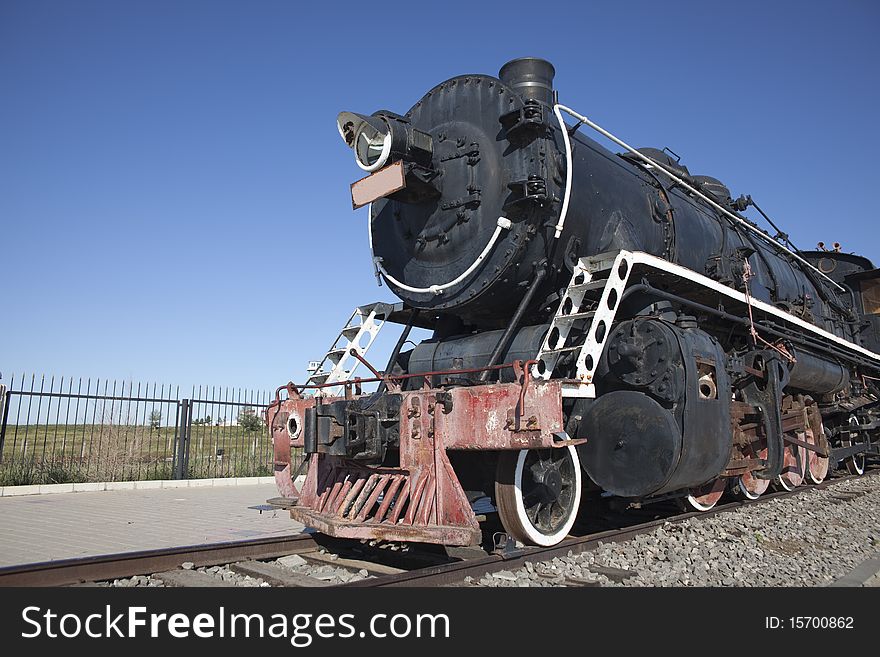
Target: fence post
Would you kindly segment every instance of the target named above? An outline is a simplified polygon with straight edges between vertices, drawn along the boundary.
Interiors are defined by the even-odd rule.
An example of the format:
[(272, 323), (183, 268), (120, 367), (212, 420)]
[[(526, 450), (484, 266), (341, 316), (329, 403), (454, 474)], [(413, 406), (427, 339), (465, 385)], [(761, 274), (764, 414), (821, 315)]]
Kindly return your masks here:
[(175, 447), (173, 479), (184, 479), (188, 477), (188, 470), (190, 439), (190, 434), (192, 418), (192, 407), (191, 400), (187, 399), (182, 399), (179, 403), (179, 421), (177, 429), (177, 438)]
[(2, 418), (0, 425), (0, 463), (3, 463), (3, 458), (5, 442), (5, 437), (8, 419), (9, 403), (9, 397), (11, 397), (11, 391), (8, 392), (5, 384), (0, 383), (0, 418)]
[(193, 417), (193, 411), (194, 405), (192, 400), (187, 399), (187, 408), (185, 434), (185, 450), (183, 456), (183, 478), (189, 478), (189, 465), (191, 449), (191, 432)]

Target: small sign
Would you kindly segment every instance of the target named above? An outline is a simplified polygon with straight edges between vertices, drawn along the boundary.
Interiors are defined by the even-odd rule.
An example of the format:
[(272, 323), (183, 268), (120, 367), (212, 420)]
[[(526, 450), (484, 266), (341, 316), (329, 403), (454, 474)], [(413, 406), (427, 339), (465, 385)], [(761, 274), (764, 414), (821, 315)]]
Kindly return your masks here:
[(353, 210), (362, 207), (378, 199), (404, 189), (406, 185), (403, 165), (403, 161), (397, 161), (352, 184), (351, 190)]

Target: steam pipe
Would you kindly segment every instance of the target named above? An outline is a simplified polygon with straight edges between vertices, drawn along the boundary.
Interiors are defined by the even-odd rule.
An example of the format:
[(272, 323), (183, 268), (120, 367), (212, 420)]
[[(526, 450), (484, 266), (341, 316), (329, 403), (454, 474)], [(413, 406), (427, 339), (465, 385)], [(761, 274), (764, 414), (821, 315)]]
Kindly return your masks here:
[[(500, 338), (487, 363), (487, 367), (492, 367), (499, 361), (503, 353), (508, 346), (512, 337), (534, 296), (547, 274), (547, 265), (543, 264), (537, 271), (533, 280), (527, 291), (522, 299), (505, 331)], [(484, 370), (481, 374), (479, 380), (484, 383), (488, 378), (490, 370)]]
[(403, 345), (407, 340), (416, 319), (419, 313), (419, 309), (413, 309), (409, 319), (394, 348), (385, 369), (383, 379), (377, 388), (377, 393), (382, 394), (387, 388), (387, 379), (390, 375), (399, 355)]

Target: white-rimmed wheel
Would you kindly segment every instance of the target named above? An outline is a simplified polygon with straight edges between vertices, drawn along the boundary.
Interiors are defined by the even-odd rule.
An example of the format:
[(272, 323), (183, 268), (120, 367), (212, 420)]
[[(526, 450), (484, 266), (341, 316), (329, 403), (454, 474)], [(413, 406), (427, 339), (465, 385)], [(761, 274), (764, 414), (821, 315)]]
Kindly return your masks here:
[(687, 495), (681, 498), (683, 508), (688, 511), (698, 511), (702, 512), (711, 510), (716, 505), (723, 495), (727, 487), (727, 480), (720, 477), (701, 486), (690, 489)]
[[(829, 470), (829, 457), (824, 457), (814, 451), (808, 450), (807, 458), (808, 460), (805, 475), (807, 481), (812, 484), (821, 484), (825, 479)], [(818, 447), (819, 443), (811, 427), (805, 431), (805, 441)]]
[[(856, 415), (852, 414), (848, 420), (848, 424), (857, 429), (841, 434), (841, 445), (844, 447), (850, 447), (865, 442), (866, 438), (864, 433), (858, 429), (860, 423)], [(866, 458), (864, 454), (856, 454), (843, 460), (847, 470), (850, 474), (857, 475), (861, 475), (865, 472)]]
[[(807, 461), (807, 451), (805, 448), (786, 442), (784, 446), (783, 457), (783, 465), (781, 474), (773, 482), (776, 490), (792, 491), (803, 483), (804, 477), (804, 471)], [(796, 436), (802, 442), (804, 437), (803, 433), (801, 433)]]
[(509, 535), (524, 544), (544, 546), (551, 546), (565, 538), (575, 521), (579, 507), (581, 495), (581, 467), (576, 449), (571, 446), (560, 448), (501, 452), (498, 462), (495, 487), (496, 504), (502, 524)]
[[(762, 479), (757, 476), (757, 470), (750, 470), (739, 476), (732, 492), (738, 497), (752, 500), (756, 499), (766, 492), (770, 484), (770, 479)], [(754, 458), (767, 460), (768, 451), (766, 447), (758, 451)]]

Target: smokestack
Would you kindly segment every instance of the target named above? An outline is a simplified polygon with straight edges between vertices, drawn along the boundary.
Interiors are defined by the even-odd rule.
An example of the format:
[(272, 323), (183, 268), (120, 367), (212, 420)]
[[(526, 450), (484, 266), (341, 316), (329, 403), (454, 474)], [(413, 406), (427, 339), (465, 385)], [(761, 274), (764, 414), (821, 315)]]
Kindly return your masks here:
[(499, 79), (517, 93), (525, 100), (534, 99), (551, 106), (554, 104), (553, 79), (556, 71), (551, 63), (543, 59), (526, 57), (512, 60), (503, 65), (499, 73)]

